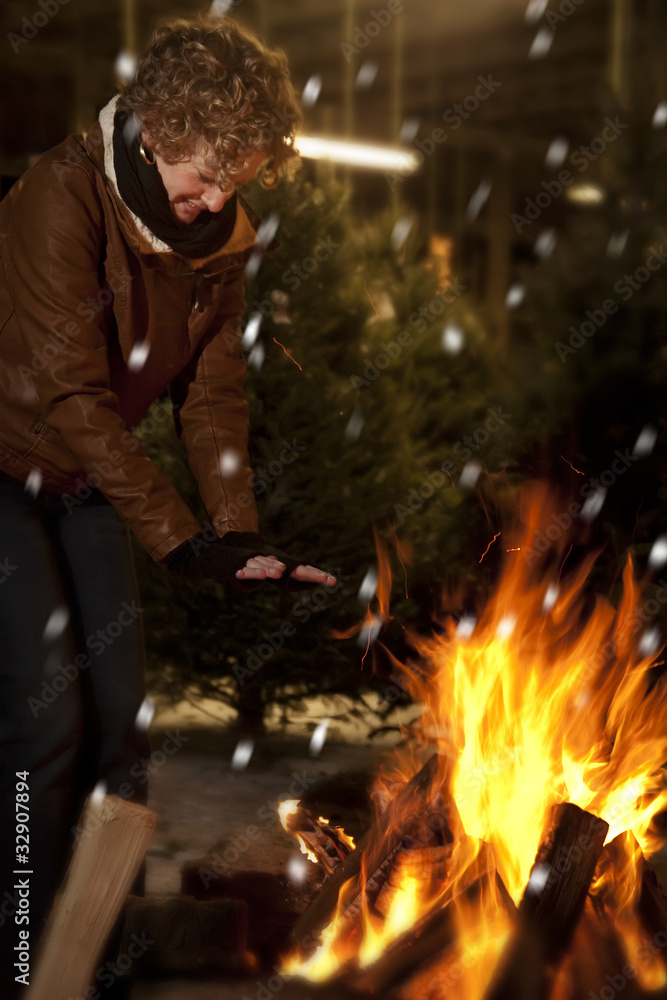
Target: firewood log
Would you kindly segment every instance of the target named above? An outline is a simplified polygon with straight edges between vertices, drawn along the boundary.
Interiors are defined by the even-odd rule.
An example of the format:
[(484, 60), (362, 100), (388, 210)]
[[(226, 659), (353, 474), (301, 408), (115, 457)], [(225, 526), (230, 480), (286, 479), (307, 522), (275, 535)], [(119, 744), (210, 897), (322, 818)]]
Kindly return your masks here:
[(562, 803), (551, 810), (545, 834), (520, 905), (518, 927), (503, 956), (484, 1000), (547, 1000), (554, 984), (556, 969), (571, 939), (585, 905), (587, 894), (608, 830), (607, 823), (569, 803)]
[(85, 995), (92, 981), (99, 958), (142, 863), (158, 816), (143, 806), (110, 795), (96, 801), (92, 795), (86, 803), (72, 859), (61, 891), (50, 914), (39, 951), (34, 975), (25, 1000), (67, 1000)]
[[(391, 806), (392, 815), (406, 818), (402, 827), (399, 822), (390, 823), (382, 817), (373, 824), (361, 839), (356, 850), (351, 852), (337, 867), (295, 926), (291, 939), (296, 946), (305, 951), (311, 950), (315, 945), (321, 931), (330, 921), (335, 910), (341, 888), (351, 879), (357, 879), (357, 891), (352, 894), (352, 898), (357, 898), (363, 886), (359, 883), (363, 858), (367, 881), (377, 878), (381, 869), (388, 874), (394, 859), (402, 848), (406, 829), (414, 819), (425, 810), (438, 771), (446, 772), (446, 763), (436, 754), (416, 773), (398, 794)], [(458, 817), (453, 804), (442, 808), (449, 809), (453, 816), (445, 815), (442, 824), (441, 839), (454, 840), (454, 835), (447, 827), (448, 821), (454, 826)]]

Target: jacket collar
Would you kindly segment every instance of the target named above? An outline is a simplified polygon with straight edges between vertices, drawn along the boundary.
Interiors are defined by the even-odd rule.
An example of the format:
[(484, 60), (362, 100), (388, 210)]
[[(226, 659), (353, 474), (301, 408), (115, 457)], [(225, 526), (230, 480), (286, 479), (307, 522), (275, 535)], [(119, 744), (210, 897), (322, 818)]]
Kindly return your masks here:
[[(178, 257), (175, 251), (157, 237), (129, 208), (121, 197), (118, 188), (113, 156), (113, 122), (118, 99), (117, 95), (101, 110), (97, 124), (84, 137), (87, 153), (97, 168), (105, 177), (108, 189), (122, 218), (128, 226), (140, 252)], [(209, 270), (208, 265), (214, 265), (209, 269), (214, 272), (247, 261), (256, 245), (260, 221), (246, 201), (239, 194), (236, 224), (228, 241), (222, 248), (208, 257), (189, 261), (192, 268)]]

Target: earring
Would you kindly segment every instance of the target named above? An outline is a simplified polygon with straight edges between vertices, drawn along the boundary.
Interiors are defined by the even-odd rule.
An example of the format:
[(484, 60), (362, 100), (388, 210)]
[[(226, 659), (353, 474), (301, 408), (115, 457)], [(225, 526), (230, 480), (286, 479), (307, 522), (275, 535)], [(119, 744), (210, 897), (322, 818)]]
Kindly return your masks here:
[(149, 167), (155, 165), (154, 152), (150, 150), (146, 150), (144, 146), (143, 142), (141, 142), (139, 147), (139, 151), (140, 155), (144, 161)]

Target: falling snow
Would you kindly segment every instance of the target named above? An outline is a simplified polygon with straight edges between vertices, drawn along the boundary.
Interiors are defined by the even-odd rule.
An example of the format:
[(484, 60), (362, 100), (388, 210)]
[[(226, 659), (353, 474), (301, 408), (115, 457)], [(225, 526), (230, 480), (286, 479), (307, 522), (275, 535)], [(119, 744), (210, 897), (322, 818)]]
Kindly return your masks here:
[(509, 289), (506, 296), (505, 304), (508, 309), (514, 309), (519, 307), (525, 299), (525, 287), (519, 283), (514, 283)]
[(262, 315), (258, 312), (253, 312), (249, 318), (245, 328), (242, 340), (242, 347), (249, 350), (254, 345), (260, 330), (262, 321)]
[(656, 539), (651, 549), (648, 559), (648, 564), (651, 569), (659, 569), (667, 563), (667, 535), (662, 535)]
[(415, 117), (408, 117), (403, 122), (399, 134), (399, 140), (404, 143), (412, 142), (417, 136), (421, 122), (419, 118)]
[(146, 341), (142, 341), (135, 344), (132, 349), (128, 361), (128, 367), (133, 373), (137, 373), (143, 369), (146, 363), (149, 354), (150, 348)]
[(325, 743), (330, 719), (328, 718), (318, 724), (313, 733), (309, 746), (310, 755), (314, 757), (319, 755)]
[(450, 354), (455, 355), (461, 351), (464, 343), (464, 333), (456, 324), (448, 324), (443, 331), (442, 340), (443, 349)]
[(249, 763), (254, 750), (254, 741), (246, 739), (239, 741), (235, 749), (232, 757), (231, 766), (233, 770), (240, 771), (245, 770)]
[(487, 201), (491, 191), (491, 183), (486, 179), (481, 181), (477, 188), (471, 197), (466, 210), (467, 218), (472, 221), (476, 219)]
[(355, 86), (360, 89), (368, 88), (375, 82), (379, 67), (377, 63), (372, 61), (365, 61), (361, 66), (356, 77)]
[(396, 222), (391, 235), (391, 242), (394, 249), (398, 251), (404, 244), (409, 234), (413, 224), (413, 219), (409, 216), (404, 216)]
[(549, 146), (545, 159), (545, 166), (550, 169), (557, 169), (563, 164), (569, 150), (569, 143), (568, 139), (562, 136), (558, 136), (553, 139)]
[(542, 606), (542, 610), (545, 612), (549, 611), (554, 607), (559, 594), (559, 587), (555, 584), (550, 584), (545, 594)]
[(241, 468), (241, 457), (239, 453), (232, 449), (227, 449), (222, 455), (220, 459), (220, 470), (223, 475), (234, 475)]
[(552, 228), (546, 228), (539, 236), (535, 244), (535, 252), (538, 257), (542, 259), (548, 258), (554, 251), (556, 244), (556, 231)]
[(482, 470), (482, 464), (476, 459), (472, 459), (464, 466), (459, 479), (459, 487), (463, 489), (471, 489), (476, 485)]
[(135, 725), (138, 730), (142, 731), (146, 731), (150, 725), (155, 713), (155, 703), (147, 696), (142, 703), (135, 719)]
[(357, 407), (350, 416), (348, 423), (345, 429), (345, 440), (351, 443), (355, 442), (359, 439), (364, 423), (363, 415), (361, 409)]
[(248, 365), (258, 372), (260, 371), (265, 358), (265, 350), (262, 344), (258, 343), (253, 348), (248, 358)]
[(548, 27), (543, 27), (537, 33), (529, 51), (529, 58), (536, 59), (544, 57), (549, 51), (553, 42), (554, 34)]
[(360, 602), (367, 605), (375, 596), (378, 583), (378, 573), (376, 567), (371, 567), (367, 572), (362, 582), (357, 596)]
[(646, 425), (640, 433), (633, 447), (632, 452), (632, 457), (646, 457), (651, 454), (657, 441), (658, 433), (657, 429), (651, 425)]
[(52, 611), (44, 630), (43, 636), (44, 642), (51, 642), (60, 637), (65, 630), (68, 624), (70, 616), (69, 611), (66, 607), (58, 607)]
[(25, 491), (32, 496), (36, 497), (40, 491), (43, 479), (42, 473), (36, 469), (32, 469), (28, 476), (25, 485)]
[(607, 491), (605, 487), (598, 487), (595, 492), (587, 497), (581, 511), (581, 518), (585, 521), (591, 521), (595, 519), (602, 509), (606, 498)]
[(302, 104), (306, 107), (312, 107), (316, 102), (320, 94), (322, 86), (322, 77), (318, 74), (313, 74), (308, 80), (302, 93)]

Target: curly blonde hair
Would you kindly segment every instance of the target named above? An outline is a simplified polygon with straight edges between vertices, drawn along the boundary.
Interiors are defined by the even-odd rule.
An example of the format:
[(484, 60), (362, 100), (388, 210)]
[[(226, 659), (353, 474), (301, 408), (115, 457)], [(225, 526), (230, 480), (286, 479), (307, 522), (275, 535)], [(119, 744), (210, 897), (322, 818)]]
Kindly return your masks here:
[(120, 96), (119, 105), (151, 138), (151, 144), (162, 156), (175, 161), (200, 153), (214, 159), (218, 181), (235, 171), (257, 151), (266, 151), (269, 160), (261, 175), (262, 186), (271, 187), (299, 161), (293, 140), (301, 123), (300, 109), (289, 75), (286, 56), (282, 51), (269, 48), (229, 18), (201, 15), (195, 21), (179, 19), (157, 29), (138, 64), (135, 76)]

